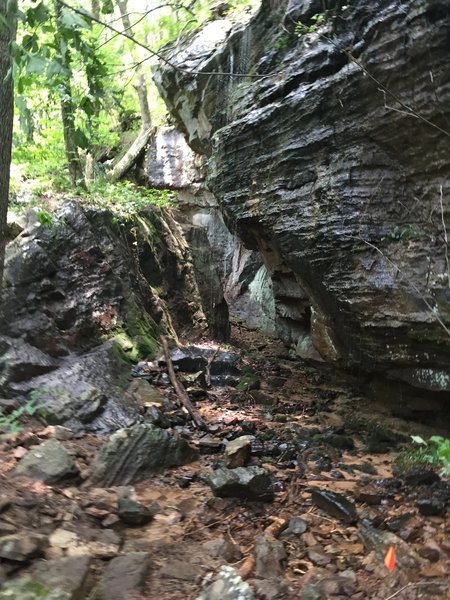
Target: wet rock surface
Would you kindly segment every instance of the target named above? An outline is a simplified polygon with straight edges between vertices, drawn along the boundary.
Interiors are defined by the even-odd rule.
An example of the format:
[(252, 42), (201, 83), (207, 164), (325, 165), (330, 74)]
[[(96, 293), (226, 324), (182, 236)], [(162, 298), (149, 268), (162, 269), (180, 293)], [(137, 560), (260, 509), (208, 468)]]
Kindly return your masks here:
[[(449, 184), (441, 175), (448, 168), (447, 129), (439, 130), (448, 115), (432, 97), (448, 98), (446, 73), (448, 12), (439, 0), (415, 0), (411, 3), (378, 1), (376, 11), (367, 3), (328, 2), (326, 12), (320, 3), (283, 0), (277, 3), (265, 0), (256, 16), (230, 33), (226, 20), (218, 20), (184, 42), (183, 49), (169, 58), (181, 69), (161, 64), (155, 79), (171, 113), (192, 148), (207, 158), (208, 185), (218, 200), (225, 219), (249, 249), (262, 253), (269, 278), (277, 332), (298, 354), (360, 367), (429, 391), (450, 391), (447, 271), (441, 219), (428, 216), (441, 211), (444, 222), (449, 222)], [(324, 12), (321, 26), (298, 36), (296, 24), (313, 25), (312, 16)], [(229, 73), (231, 67), (238, 76), (203, 77), (201, 71)], [(248, 71), (262, 78), (242, 78)], [(437, 208), (442, 186), (442, 209)], [(400, 385), (398, 389), (407, 392), (409, 387)], [(412, 33), (404, 39), (405, 28)], [(430, 63), (435, 73), (429, 77)]]
[[(81, 203), (68, 201), (54, 214), (51, 228), (32, 220), (7, 247), (5, 273), (6, 282), (0, 312), (0, 393), (8, 398), (18, 397), (22, 403), (31, 398), (45, 407), (49, 423), (66, 425), (78, 432), (89, 430), (103, 434), (141, 422), (141, 407), (123, 397), (129, 378), (128, 363), (154, 355), (160, 332), (173, 333), (173, 325), (181, 331), (187, 327), (202, 333), (207, 327), (189, 250), (181, 229), (168, 212), (151, 207), (129, 221), (107, 210), (88, 208)], [(137, 253), (132, 251), (136, 242), (139, 248)], [(160, 297), (153, 292), (156, 287), (160, 292)]]
[(272, 484), (269, 473), (265, 470), (259, 467), (241, 467), (232, 469), (222, 468), (215, 471), (208, 477), (208, 482), (215, 495), (220, 497), (237, 498), (246, 498), (254, 500), (271, 500), (273, 496)]
[(330, 515), (339, 519), (347, 523), (355, 523), (358, 518), (355, 505), (343, 495), (328, 491), (313, 490), (311, 494), (313, 504), (322, 509)]

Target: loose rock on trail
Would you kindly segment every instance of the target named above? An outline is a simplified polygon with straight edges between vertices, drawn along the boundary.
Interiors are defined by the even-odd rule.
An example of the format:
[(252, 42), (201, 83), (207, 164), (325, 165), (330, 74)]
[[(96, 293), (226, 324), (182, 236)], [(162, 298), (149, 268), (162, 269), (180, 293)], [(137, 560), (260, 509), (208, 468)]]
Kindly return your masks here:
[[(218, 348), (209, 342), (172, 351), (171, 358), (177, 378), (209, 430), (198, 429), (170, 384), (164, 360), (143, 362), (133, 367), (129, 388), (140, 403), (142, 422), (103, 438), (57, 426), (46, 426), (31, 418), (24, 431), (6, 436), (1, 444), (0, 541), (0, 599), (57, 599), (266, 600), (307, 598), (438, 599), (448, 597), (450, 560), (449, 483), (433, 473), (393, 475), (393, 458), (411, 433), (437, 433), (421, 426), (394, 419), (359, 395), (354, 382), (330, 368), (291, 360), (282, 345), (244, 328), (234, 330), (235, 348)], [(395, 549), (396, 566), (390, 573), (383, 564), (388, 547)]]

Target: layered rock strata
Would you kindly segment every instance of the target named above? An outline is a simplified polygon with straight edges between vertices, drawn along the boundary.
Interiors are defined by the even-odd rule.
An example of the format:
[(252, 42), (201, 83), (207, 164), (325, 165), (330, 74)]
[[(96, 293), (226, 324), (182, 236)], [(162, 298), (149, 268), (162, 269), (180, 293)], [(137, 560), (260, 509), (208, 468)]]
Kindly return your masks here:
[(327, 1), (326, 6), (315, 0), (263, 0), (259, 12), (247, 23), (231, 30), (224, 21), (210, 23), (201, 34), (201, 42), (188, 38), (183, 49), (170, 59), (180, 68), (161, 67), (155, 78), (172, 114), (193, 149), (208, 157), (207, 171), (210, 188), (219, 201), (225, 220), (249, 248), (260, 252), (282, 303), (276, 306), (281, 335), (302, 353), (311, 353), (308, 335), (323, 359), (397, 378), (427, 390), (450, 391), (450, 276), (447, 229), (450, 225), (450, 85), (448, 75), (449, 5), (441, 0), (381, 1), (373, 3)]

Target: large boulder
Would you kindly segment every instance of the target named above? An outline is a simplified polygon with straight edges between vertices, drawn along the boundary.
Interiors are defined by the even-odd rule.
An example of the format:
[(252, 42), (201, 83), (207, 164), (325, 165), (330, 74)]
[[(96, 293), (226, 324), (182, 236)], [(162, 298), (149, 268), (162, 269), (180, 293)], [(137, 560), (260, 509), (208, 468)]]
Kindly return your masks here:
[(25, 395), (35, 403), (39, 410), (39, 416), (51, 425), (65, 425), (74, 432), (91, 431), (101, 434), (106, 434), (119, 428), (128, 427), (142, 421), (145, 410), (143, 400), (125, 392), (129, 379), (129, 364), (125, 359), (121, 345), (116, 340), (111, 340), (80, 356), (71, 356), (60, 360), (58, 368), (49, 373), (10, 385), (11, 390)]
[[(104, 341), (105, 337), (116, 337), (131, 358), (150, 354), (155, 350), (158, 328), (170, 332), (168, 309), (175, 324), (192, 325), (204, 318), (188, 247), (181, 230), (167, 211), (150, 207), (131, 217), (122, 217), (109, 210), (84, 207), (74, 202), (69, 202), (61, 207), (48, 224), (35, 223), (30, 225), (7, 246), (5, 270), (5, 287), (0, 319), (2, 334), (15, 338), (21, 338), (34, 347), (55, 358), (90, 350)], [(154, 291), (155, 287), (160, 291), (159, 297)]]
[[(248, 248), (259, 251), (272, 279), (277, 333), (301, 355), (314, 357), (314, 351), (326, 360), (386, 375), (427, 390), (450, 391), (450, 300), (446, 232), (450, 218), (450, 181), (445, 177), (450, 165), (448, 149), (450, 109), (448, 79), (448, 8), (441, 0), (377, 1), (375, 10), (371, 3), (330, 1), (324, 13), (321, 2), (263, 0), (259, 12), (250, 22), (231, 30), (221, 25), (223, 34), (213, 39), (210, 26), (196, 38), (187, 38), (182, 51), (171, 57), (172, 64), (161, 65), (155, 79), (173, 116), (194, 150), (208, 156), (208, 184), (218, 200), (228, 225), (237, 232)], [(320, 26), (312, 16), (323, 12)]]

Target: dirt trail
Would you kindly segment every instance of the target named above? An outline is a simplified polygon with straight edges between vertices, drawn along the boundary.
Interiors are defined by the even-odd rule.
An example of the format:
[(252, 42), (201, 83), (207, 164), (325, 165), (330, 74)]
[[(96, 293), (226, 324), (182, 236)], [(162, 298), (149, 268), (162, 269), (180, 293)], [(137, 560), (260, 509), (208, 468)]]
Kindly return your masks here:
[[(450, 549), (449, 484), (438, 480), (432, 485), (418, 475), (407, 482), (393, 473), (393, 459), (410, 434), (433, 435), (436, 429), (390, 417), (385, 406), (377, 405), (361, 396), (351, 379), (325, 366), (316, 366), (291, 360), (280, 343), (243, 328), (234, 328), (233, 341), (241, 355), (240, 368), (251, 375), (246, 392), (230, 388), (211, 388), (194, 402), (209, 428), (209, 434), (196, 430), (186, 416), (180, 430), (200, 451), (200, 460), (134, 484), (139, 503), (154, 506), (155, 518), (143, 526), (126, 527), (117, 516), (117, 489), (98, 490), (83, 486), (102, 440), (89, 435), (62, 442), (75, 458), (82, 477), (76, 486), (50, 486), (22, 477), (12, 477), (12, 471), (29, 447), (54, 435), (54, 429), (30, 420), (25, 431), (8, 438), (0, 447), (1, 468), (0, 535), (35, 532), (47, 537), (62, 529), (90, 534), (92, 538), (112, 529), (119, 540), (116, 546), (110, 541), (110, 550), (94, 553), (92, 580), (84, 597), (89, 598), (96, 581), (113, 555), (144, 551), (150, 554), (150, 571), (141, 585), (140, 600), (194, 600), (225, 563), (234, 567), (249, 581), (256, 598), (271, 600), (295, 598), (410, 599), (449, 598)], [(272, 502), (215, 497), (205, 479), (213, 469), (223, 466), (225, 442), (245, 434), (253, 440), (250, 464), (263, 466), (273, 477), (275, 494)], [(314, 490), (341, 493), (355, 508), (357, 517), (347, 519), (325, 504)], [(0, 564), (0, 578), (6, 581), (20, 576), (32, 566), (33, 560), (17, 563), (3, 560)], [(49, 560), (73, 554), (70, 539), (65, 545), (51, 542), (42, 553)], [(397, 565), (390, 573), (383, 564), (384, 552), (391, 543), (397, 552)], [(166, 397), (177, 399), (170, 385), (160, 388)], [(437, 502), (435, 514), (427, 514), (426, 503)]]

